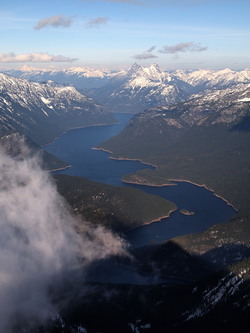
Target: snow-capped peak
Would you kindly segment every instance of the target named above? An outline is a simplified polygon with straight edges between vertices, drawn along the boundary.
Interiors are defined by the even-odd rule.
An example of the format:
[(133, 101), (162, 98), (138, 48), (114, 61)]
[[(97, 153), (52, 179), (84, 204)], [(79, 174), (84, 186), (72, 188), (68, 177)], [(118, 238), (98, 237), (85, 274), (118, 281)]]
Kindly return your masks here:
[(76, 74), (79, 75), (86, 77), (92, 77), (103, 78), (104, 76), (109, 74), (109, 71), (104, 71), (90, 68), (84, 67), (73, 67), (66, 70), (65, 71), (67, 74), (72, 75)]
[(137, 72), (142, 69), (142, 66), (137, 64), (138, 63), (134, 63), (130, 69), (128, 71), (126, 75), (129, 77), (131, 77), (135, 75), (136, 75)]
[(144, 67), (135, 63), (127, 73), (127, 76), (132, 78), (133, 79), (140, 77), (142, 77), (145, 79), (157, 82), (164, 82), (165, 80), (169, 81), (168, 76), (164, 72), (160, 70), (159, 66), (156, 64), (152, 64), (147, 67)]

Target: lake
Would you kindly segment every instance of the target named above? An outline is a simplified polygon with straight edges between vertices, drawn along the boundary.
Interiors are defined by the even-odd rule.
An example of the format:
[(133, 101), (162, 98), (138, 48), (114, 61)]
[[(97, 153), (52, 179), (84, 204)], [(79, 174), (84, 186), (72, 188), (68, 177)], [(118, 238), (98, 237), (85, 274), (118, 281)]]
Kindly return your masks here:
[[(110, 154), (106, 152), (92, 149), (102, 142), (119, 133), (124, 127), (132, 116), (129, 114), (115, 114), (118, 123), (113, 125), (87, 127), (69, 130), (49, 145), (43, 148), (50, 153), (69, 163), (72, 167), (56, 172), (76, 176), (80, 176), (88, 178), (94, 181), (100, 182), (117, 186), (126, 186), (135, 187), (148, 193), (160, 196), (166, 199), (173, 201), (177, 206), (177, 211), (173, 212), (169, 218), (133, 229), (125, 235), (132, 247), (138, 247), (163, 241), (180, 235), (198, 232), (207, 229), (209, 226), (226, 221), (233, 217), (236, 213), (232, 206), (228, 205), (225, 201), (217, 197), (210, 191), (202, 187), (186, 182), (176, 182), (176, 186), (155, 187), (126, 184), (121, 181), (123, 175), (134, 172), (140, 169), (153, 168), (152, 166), (137, 161), (119, 160), (109, 159)], [(185, 215), (180, 212), (182, 208), (195, 213), (192, 215)]]

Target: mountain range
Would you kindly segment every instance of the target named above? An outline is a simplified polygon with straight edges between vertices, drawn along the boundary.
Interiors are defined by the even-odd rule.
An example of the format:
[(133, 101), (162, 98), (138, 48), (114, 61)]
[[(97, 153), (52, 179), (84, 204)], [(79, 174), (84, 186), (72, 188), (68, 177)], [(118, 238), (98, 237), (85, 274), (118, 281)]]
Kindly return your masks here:
[(135, 115), (121, 133), (107, 142), (101, 144), (100, 147), (112, 152), (114, 157), (139, 159), (157, 166), (157, 171), (141, 171), (134, 175), (125, 176), (124, 180), (131, 182), (160, 185), (168, 183), (172, 179), (180, 179), (189, 180), (198, 184), (204, 184), (229, 201), (238, 209), (247, 214), (250, 214), (249, 205), (250, 153), (249, 148), (250, 136), (250, 83), (236, 83), (223, 88), (206, 89), (198, 93), (192, 94), (186, 101), (175, 104), (149, 108)]
[(235, 71), (230, 69), (216, 70), (188, 70), (162, 71), (156, 63), (145, 67), (135, 63), (132, 67), (127, 70), (109, 71), (111, 70), (96, 70), (89, 68), (72, 68), (65, 70), (39, 70), (25, 67), (23, 70), (14, 70), (5, 72), (11, 75), (17, 77), (40, 82), (51, 80), (60, 84), (71, 85), (90, 96), (106, 107), (109, 111), (116, 112), (138, 113), (147, 108), (156, 106), (173, 104), (185, 101), (195, 93), (201, 92), (208, 89), (224, 89), (239, 84), (245, 84), (250, 83), (250, 70), (247, 69)]
[[(115, 158), (139, 159), (157, 166), (156, 170), (143, 170), (131, 175), (125, 175), (123, 181), (161, 186), (176, 179), (189, 181), (209, 188), (233, 205), (238, 212), (234, 219), (214, 226), (198, 234), (182, 236), (157, 245), (155, 244), (132, 250), (132, 257), (123, 261), (116, 258), (101, 263), (103, 268), (113, 260), (122, 268), (127, 268), (145, 275), (154, 275), (162, 277), (170, 277), (172, 282), (152, 285), (90, 283), (84, 290), (79, 285), (76, 293), (70, 297), (62, 292), (60, 298), (65, 300), (58, 316), (46, 328), (38, 328), (37, 332), (107, 332), (142, 333), (234, 331), (249, 332), (250, 294), (249, 282), (250, 274), (250, 245), (249, 241), (250, 205), (249, 196), (250, 180), (250, 70), (235, 71), (227, 70), (162, 71), (156, 64), (146, 67), (135, 64), (127, 71), (111, 72), (77, 68), (64, 71), (49, 71), (23, 70), (0, 75), (0, 143), (12, 155), (22, 154), (25, 158), (25, 152), (16, 143), (24, 141), (36, 152), (37, 144), (45, 144), (71, 127), (113, 123), (115, 118), (108, 111), (137, 113), (120, 134), (101, 144), (100, 148), (111, 151)], [(151, 221), (160, 210), (165, 211), (165, 202), (154, 199), (154, 215), (149, 217), (151, 197), (138, 195), (136, 191), (113, 188), (74, 177), (60, 175), (54, 177), (58, 190), (75, 212), (86, 217), (94, 224), (104, 224), (115, 231), (122, 232), (140, 224), (146, 214)], [(144, 212), (136, 212), (136, 200), (143, 201)], [(39, 81), (41, 83), (31, 82), (26, 79)], [(129, 217), (132, 209), (134, 218)]]
[(220, 70), (194, 70), (190, 71), (186, 70), (177, 70), (172, 73), (173, 75), (199, 89), (200, 90), (212, 88), (224, 88), (229, 87), (235, 84), (244, 83), (250, 83), (250, 70), (248, 69), (241, 70), (235, 71), (231, 69), (227, 68)]
[(46, 83), (38, 83), (16, 78), (0, 73), (0, 136), (16, 131), (20, 132), (39, 144), (45, 144), (52, 141), (66, 130), (71, 128), (92, 125), (112, 123), (114, 119), (111, 114), (107, 113), (101, 105), (97, 103), (91, 98), (84, 95), (71, 86), (60, 86), (50, 81)]

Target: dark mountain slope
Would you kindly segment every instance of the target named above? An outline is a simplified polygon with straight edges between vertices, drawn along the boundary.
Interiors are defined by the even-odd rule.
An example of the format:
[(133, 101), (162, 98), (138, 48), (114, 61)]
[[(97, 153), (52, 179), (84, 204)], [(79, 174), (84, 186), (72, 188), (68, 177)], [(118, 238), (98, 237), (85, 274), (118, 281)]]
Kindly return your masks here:
[(0, 137), (0, 145), (3, 150), (6, 154), (18, 159), (22, 159), (29, 158), (36, 156), (41, 164), (42, 169), (52, 171), (50, 170), (63, 169), (69, 166), (67, 163), (61, 160), (42, 149), (39, 145), (35, 143), (24, 135), (18, 132), (11, 132), (10, 134)]
[[(171, 179), (177, 179), (188, 180), (198, 184), (205, 185), (231, 202), (243, 214), (249, 214), (250, 203), (249, 199), (250, 177), (250, 135), (248, 131), (237, 130), (237, 126), (250, 114), (250, 104), (247, 100), (250, 93), (249, 85), (240, 85), (233, 88), (205, 93), (180, 104), (172, 106), (149, 109), (133, 118), (124, 130), (118, 136), (111, 138), (108, 142), (101, 144), (102, 148), (112, 151), (114, 157), (138, 158), (158, 166), (157, 171), (143, 171), (134, 176), (124, 177), (124, 181), (141, 182), (153, 184), (165, 184)], [(161, 182), (157, 183), (159, 178)]]
[(72, 207), (74, 211), (84, 217), (84, 219), (96, 224), (102, 224), (116, 231), (124, 232), (129, 230), (144, 223), (152, 221), (168, 215), (171, 211), (176, 209), (176, 206), (171, 202), (155, 196), (147, 194), (141, 191), (125, 187), (118, 187), (97, 183), (81, 177), (75, 177), (64, 175), (53, 175), (59, 192)]
[(18, 131), (24, 134), (40, 145), (50, 142), (64, 131), (73, 127), (77, 127), (110, 123), (114, 122), (114, 118), (99, 105), (90, 98), (80, 94), (74, 87), (62, 87), (49, 83), (44, 84), (34, 83), (0, 74), (0, 136), (7, 134), (11, 131)]
[[(190, 284), (164, 284), (152, 286), (129, 285), (86, 284), (84, 294), (79, 293), (66, 305), (61, 309), (60, 316), (56, 322), (52, 323), (49, 332), (57, 332), (63, 329), (66, 332), (78, 332), (80, 328), (87, 332), (114, 333), (118, 332), (129, 333), (160, 333), (171, 332), (175, 333), (186, 332), (225, 332), (230, 331), (243, 333), (249, 331), (250, 325), (249, 321), (250, 309), (250, 261), (246, 259), (204, 279)], [(182, 250), (182, 256), (188, 255)]]

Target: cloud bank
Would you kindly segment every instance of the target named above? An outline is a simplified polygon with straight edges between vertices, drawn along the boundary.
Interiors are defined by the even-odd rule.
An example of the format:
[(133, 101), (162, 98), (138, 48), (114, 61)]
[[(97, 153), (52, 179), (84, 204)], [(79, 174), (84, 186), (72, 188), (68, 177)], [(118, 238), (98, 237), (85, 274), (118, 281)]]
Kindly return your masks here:
[(188, 42), (184, 42), (171, 46), (165, 46), (161, 49), (158, 51), (161, 53), (175, 54), (181, 52), (201, 52), (207, 50), (207, 47), (204, 47), (199, 44), (200, 43)]
[(143, 53), (141, 54), (135, 55), (134, 58), (140, 60), (145, 60), (149, 59), (158, 58), (158, 57), (150, 53)]
[(72, 17), (64, 17), (64, 15), (56, 15), (58, 16), (53, 16), (40, 20), (36, 26), (34, 28), (35, 30), (39, 30), (46, 27), (68, 27), (72, 24), (73, 20)]
[(153, 46), (151, 47), (146, 51), (145, 52), (134, 56), (133, 58), (137, 59), (138, 60), (146, 60), (148, 59), (159, 58), (155, 55), (151, 53), (156, 49), (156, 46)]
[(73, 62), (79, 59), (67, 57), (60, 55), (51, 55), (47, 53), (34, 53), (22, 54), (16, 55), (15, 53), (11, 52), (10, 53), (4, 54), (0, 54), (0, 63), (14, 63), (19, 62), (17, 63), (26, 62), (35, 62), (33, 63), (40, 62), (44, 63), (51, 62)]
[(79, 285), (82, 281), (82, 273), (79, 277), (76, 272), (84, 272), (84, 268), (91, 262), (113, 255), (124, 253), (124, 243), (119, 239), (101, 227), (95, 228), (81, 220), (80, 232), (75, 232), (74, 226), (79, 223), (69, 212), (64, 201), (58, 194), (47, 173), (42, 171), (36, 158), (21, 160), (11, 158), (3, 153), (0, 147), (0, 286), (0, 331), (6, 333), (26, 330), (31, 332), (33, 325), (42, 324), (52, 316), (57, 316), (58, 308), (51, 302), (51, 292), (61, 295), (66, 281), (68, 285), (72, 280)]
[[(201, 52), (207, 50), (207, 47), (202, 46), (198, 43), (190, 42), (182, 42), (184, 43), (179, 43), (175, 45), (169, 46), (165, 46), (161, 49), (158, 50), (159, 53), (168, 54), (173, 54), (177, 56), (179, 52)], [(138, 60), (145, 60), (149, 59), (158, 58), (157, 56), (152, 53), (156, 48), (156, 46), (152, 46), (146, 51), (140, 54), (138, 54), (132, 57)]]
[(106, 24), (109, 20), (109, 18), (105, 17), (98, 17), (89, 21), (88, 22), (86, 26), (88, 28), (100, 27), (100, 25), (102, 25)]

